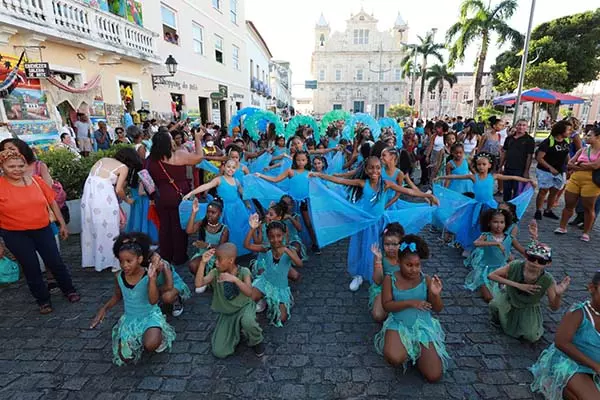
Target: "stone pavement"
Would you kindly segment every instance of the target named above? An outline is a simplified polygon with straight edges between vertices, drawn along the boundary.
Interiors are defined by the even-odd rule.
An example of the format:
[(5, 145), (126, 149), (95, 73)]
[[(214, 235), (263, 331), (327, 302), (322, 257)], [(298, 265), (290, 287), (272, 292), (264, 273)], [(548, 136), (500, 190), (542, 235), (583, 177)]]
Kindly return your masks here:
[[(216, 316), (209, 310), (210, 293), (195, 296), (185, 304), (185, 313), (179, 318), (169, 318), (178, 334), (171, 353), (147, 356), (137, 365), (118, 368), (111, 363), (111, 328), (121, 313), (121, 306), (116, 307), (99, 329), (89, 331), (88, 326), (98, 307), (112, 295), (113, 281), (110, 272), (98, 273), (80, 268), (79, 236), (73, 236), (63, 247), (63, 254), (72, 267), (75, 282), (82, 295), (82, 303), (71, 305), (57, 295), (54, 300), (55, 312), (47, 316), (40, 316), (23, 280), (0, 289), (0, 399), (176, 399), (199, 398), (286, 399), (333, 398), (490, 399), (533, 399), (529, 389), (531, 377), (527, 369), (553, 338), (556, 324), (571, 303), (587, 298), (584, 285), (599, 266), (598, 257), (593, 255), (593, 245), (599, 243), (600, 232), (596, 232), (590, 244), (581, 243), (574, 232), (564, 237), (553, 236), (554, 221), (545, 220), (540, 223), (540, 239), (555, 246), (555, 259), (551, 271), (560, 280), (567, 273), (574, 279), (559, 312), (544, 311), (547, 333), (537, 345), (524, 344), (503, 335), (488, 322), (487, 308), (479, 297), (461, 288), (467, 272), (457, 251), (441, 244), (438, 234), (424, 233), (432, 249), (433, 257), (425, 263), (424, 272), (439, 274), (444, 284), (444, 309), (439, 318), (447, 336), (447, 346), (453, 362), (439, 384), (427, 384), (412, 368), (406, 372), (390, 367), (374, 352), (373, 337), (380, 327), (371, 321), (367, 308), (368, 296), (367, 284), (357, 293), (348, 292), (349, 279), (345, 271), (346, 242), (330, 246), (319, 256), (314, 256), (302, 272), (305, 278), (292, 288), (296, 302), (289, 324), (279, 329), (267, 324), (263, 315), (260, 319), (265, 331), (266, 355), (259, 360), (242, 344), (235, 355), (225, 360), (216, 360), (210, 353), (210, 337)], [(192, 279), (188, 271), (179, 272), (192, 287)], [(522, 224), (526, 231), (526, 218)]]

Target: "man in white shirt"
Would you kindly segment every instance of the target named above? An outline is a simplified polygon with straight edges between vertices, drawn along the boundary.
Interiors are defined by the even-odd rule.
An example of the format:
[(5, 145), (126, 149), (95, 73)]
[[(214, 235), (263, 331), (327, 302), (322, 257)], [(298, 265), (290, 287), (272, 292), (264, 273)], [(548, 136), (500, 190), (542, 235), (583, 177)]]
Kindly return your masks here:
[(77, 143), (82, 156), (87, 157), (93, 149), (91, 139), (91, 131), (92, 125), (89, 119), (85, 113), (78, 113), (78, 119), (74, 125), (77, 136)]
[(56, 147), (68, 150), (77, 156), (78, 160), (82, 156), (80, 155), (78, 150), (75, 145), (74, 141), (70, 134), (67, 132), (63, 132), (60, 136), (60, 143), (57, 144)]

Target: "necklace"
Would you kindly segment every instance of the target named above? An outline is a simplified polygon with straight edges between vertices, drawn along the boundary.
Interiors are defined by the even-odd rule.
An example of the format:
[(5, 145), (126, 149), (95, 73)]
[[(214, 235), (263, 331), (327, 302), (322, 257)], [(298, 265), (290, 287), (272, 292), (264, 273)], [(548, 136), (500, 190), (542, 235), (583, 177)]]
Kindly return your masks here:
[(207, 222), (207, 225), (212, 228), (215, 228), (220, 226), (220, 224), (218, 221), (216, 224), (212, 224), (209, 222)]
[(593, 312), (596, 316), (600, 316), (600, 312), (595, 309), (591, 304), (592, 303), (588, 300), (586, 303), (587, 307), (588, 305), (589, 310)]

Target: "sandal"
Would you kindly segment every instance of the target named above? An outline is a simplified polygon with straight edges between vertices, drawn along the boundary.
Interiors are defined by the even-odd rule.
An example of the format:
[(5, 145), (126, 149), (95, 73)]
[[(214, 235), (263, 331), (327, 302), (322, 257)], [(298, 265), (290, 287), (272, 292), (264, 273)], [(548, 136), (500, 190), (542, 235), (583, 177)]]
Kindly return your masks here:
[(580, 240), (584, 242), (588, 242), (590, 241), (590, 237), (589, 234), (585, 234), (584, 232), (580, 238)]
[(66, 295), (66, 296), (69, 302), (71, 303), (75, 303), (80, 301), (80, 295), (76, 292), (72, 292)]
[(56, 280), (48, 280), (48, 285), (47, 283), (48, 289), (48, 290), (51, 294), (55, 294), (59, 292), (60, 290), (60, 289)]
[(40, 314), (45, 315), (53, 312), (52, 306), (48, 303), (46, 303), (39, 306), (39, 310)]
[(567, 234), (567, 230), (559, 227), (554, 230), (554, 233), (557, 234), (562, 235)]

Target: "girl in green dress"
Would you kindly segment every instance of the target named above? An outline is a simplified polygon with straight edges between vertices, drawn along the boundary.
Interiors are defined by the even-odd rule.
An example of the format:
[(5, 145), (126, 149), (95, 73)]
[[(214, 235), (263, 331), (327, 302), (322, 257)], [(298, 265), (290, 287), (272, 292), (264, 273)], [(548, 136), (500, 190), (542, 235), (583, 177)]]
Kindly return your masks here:
[(385, 276), (383, 281), (382, 298), (383, 309), (389, 314), (381, 330), (374, 339), (376, 351), (394, 366), (404, 365), (406, 367), (409, 362), (416, 365), (427, 381), (435, 382), (440, 380), (449, 360), (444, 341), (445, 335), (438, 320), (432, 317), (431, 312), (441, 312), (443, 305), (441, 296), (442, 282), (435, 274), (432, 278), (421, 272), (421, 260), (429, 257), (428, 245), (417, 235), (406, 235), (400, 245), (398, 258), (400, 265), (400, 270)]
[[(250, 270), (244, 267), (240, 267), (236, 264), (237, 250), (233, 243), (225, 243), (215, 249), (211, 249), (202, 255), (195, 280), (196, 288), (211, 285), (213, 293), (211, 308), (218, 314), (217, 322), (211, 340), (212, 353), (219, 358), (224, 358), (234, 353), (242, 334), (247, 338), (248, 345), (253, 348), (257, 357), (262, 357), (264, 353), (264, 348), (262, 330), (256, 320), (255, 304), (251, 297), (253, 291)], [(212, 256), (216, 256), (215, 267), (206, 275), (205, 269)]]
[(90, 328), (94, 328), (103, 322), (107, 312), (122, 299), (124, 303), (124, 313), (113, 328), (112, 333), (113, 362), (117, 365), (139, 361), (144, 350), (150, 352), (161, 352), (170, 348), (175, 338), (175, 331), (167, 322), (158, 305), (160, 295), (157, 280), (158, 275), (163, 267), (162, 259), (156, 253), (150, 258), (150, 238), (143, 234), (122, 234), (117, 238), (113, 247), (114, 254), (119, 260), (122, 271), (116, 274), (115, 293), (107, 303), (101, 307), (92, 322)]
[(531, 391), (541, 393), (546, 400), (576, 399), (581, 400), (600, 399), (600, 272), (596, 272), (592, 280), (587, 287), (591, 296), (589, 300), (574, 305), (564, 316), (557, 329), (554, 343), (540, 355), (537, 361), (530, 369), (534, 377), (531, 387)]
[(552, 264), (552, 253), (551, 248), (543, 244), (534, 242), (525, 249), (527, 261), (517, 260), (489, 274), (488, 279), (506, 286), (497, 293), (489, 304), (492, 322), (499, 325), (507, 335), (517, 338), (522, 338), (530, 342), (535, 342), (541, 338), (544, 332), (541, 305), (542, 296), (547, 295), (550, 308), (554, 311), (559, 310), (562, 295), (570, 284), (570, 277), (565, 277), (558, 285), (554, 280), (551, 274), (545, 270)]
[(382, 322), (387, 318), (388, 314), (383, 308), (381, 298), (382, 284), (385, 276), (390, 275), (399, 269), (398, 256), (398, 251), (401, 242), (404, 236), (404, 228), (398, 223), (390, 223), (385, 228), (382, 235), (383, 248), (385, 255), (383, 256), (378, 244), (374, 243), (371, 248), (374, 255), (373, 282), (369, 289), (369, 307), (373, 319), (377, 322)]

